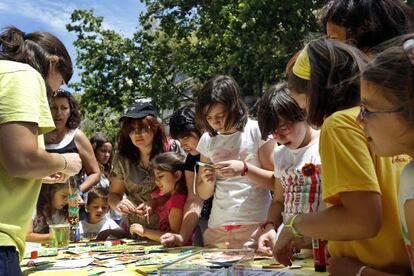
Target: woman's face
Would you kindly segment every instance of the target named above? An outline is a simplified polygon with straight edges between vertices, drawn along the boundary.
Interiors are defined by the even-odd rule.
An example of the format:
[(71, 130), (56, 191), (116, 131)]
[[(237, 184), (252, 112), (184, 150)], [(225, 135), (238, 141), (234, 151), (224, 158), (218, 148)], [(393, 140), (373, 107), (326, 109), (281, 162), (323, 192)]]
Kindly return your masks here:
[(399, 154), (412, 152), (414, 148), (414, 131), (403, 118), (398, 110), (399, 107), (394, 105), (384, 97), (380, 86), (377, 85), (368, 81), (362, 80), (361, 83), (361, 111), (358, 117), (358, 122), (362, 124), (366, 136), (369, 144), (379, 156), (394, 156)]
[(53, 97), (52, 100), (52, 104), (51, 108), (53, 119), (57, 129), (61, 129), (65, 128), (68, 118), (69, 120), (71, 109), (70, 111), (70, 107), (68, 99), (63, 97)]
[(141, 119), (136, 119), (131, 123), (131, 127), (132, 129), (129, 134), (132, 143), (138, 148), (142, 150), (147, 148), (152, 147), (152, 145), (155, 133), (153, 131), (150, 126), (146, 125), (140, 123)]
[(110, 142), (106, 142), (96, 150), (96, 158), (98, 162), (99, 163), (103, 165), (107, 164), (111, 156), (112, 150), (112, 145)]
[(52, 207), (55, 209), (59, 210), (61, 209), (68, 203), (69, 187), (65, 188), (63, 188), (58, 190), (53, 194), (52, 201)]

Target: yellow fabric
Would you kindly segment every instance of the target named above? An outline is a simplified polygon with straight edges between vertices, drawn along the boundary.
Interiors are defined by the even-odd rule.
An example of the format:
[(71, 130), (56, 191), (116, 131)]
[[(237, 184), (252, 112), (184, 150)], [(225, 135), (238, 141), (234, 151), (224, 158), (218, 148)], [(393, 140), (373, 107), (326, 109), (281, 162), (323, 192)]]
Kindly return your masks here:
[(382, 195), (383, 224), (377, 236), (370, 239), (343, 242), (333, 241), (328, 241), (328, 249), (331, 256), (342, 256), (355, 257), (365, 264), (389, 272), (398, 272), (410, 268), (399, 226), (400, 225), (397, 201), (397, 194), (400, 175), (403, 167), (410, 160), (406, 158), (382, 158), (375, 155), (368, 145), (361, 126), (357, 124), (356, 119), (360, 108), (356, 107), (335, 113), (326, 119), (322, 127), (320, 137), (320, 151), (322, 166), (322, 189), (324, 201), (330, 206), (341, 204), (339, 193), (354, 191), (370, 191), (377, 192)]
[(309, 58), (308, 51), (308, 46), (305, 46), (298, 56), (292, 70), (295, 75), (305, 80), (310, 80), (311, 78), (311, 71)]
[[(2, 60), (0, 63), (0, 124), (17, 121), (32, 122), (38, 125), (39, 138), (38, 141), (39, 147), (44, 147), (43, 133), (50, 131), (55, 127), (48, 103), (44, 80), (38, 72), (28, 65), (15, 62)], [(20, 260), (24, 253), (24, 243), (28, 225), (31, 219), (37, 200), (40, 190), (41, 184), (41, 180), (16, 178), (9, 175), (1, 165), (0, 168), (0, 246), (15, 246), (20, 253)]]

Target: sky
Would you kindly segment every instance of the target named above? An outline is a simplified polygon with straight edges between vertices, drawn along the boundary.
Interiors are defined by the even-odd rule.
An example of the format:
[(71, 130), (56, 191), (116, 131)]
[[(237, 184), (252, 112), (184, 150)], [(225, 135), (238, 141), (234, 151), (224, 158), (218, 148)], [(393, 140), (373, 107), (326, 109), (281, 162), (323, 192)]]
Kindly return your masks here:
[[(66, 30), (65, 25), (70, 22), (70, 15), (74, 9), (94, 9), (95, 15), (104, 16), (103, 27), (117, 31), (125, 36), (130, 37), (137, 30), (138, 24), (138, 17), (140, 13), (145, 10), (145, 5), (138, 0), (1, 0), (0, 5), (0, 29), (12, 24), (25, 32), (42, 31), (50, 32), (59, 38), (67, 48), (74, 64), (76, 59), (76, 52), (72, 42), (76, 39), (74, 33), (70, 33)], [(81, 80), (78, 75), (79, 71), (75, 67), (75, 73), (71, 81), (77, 82)]]

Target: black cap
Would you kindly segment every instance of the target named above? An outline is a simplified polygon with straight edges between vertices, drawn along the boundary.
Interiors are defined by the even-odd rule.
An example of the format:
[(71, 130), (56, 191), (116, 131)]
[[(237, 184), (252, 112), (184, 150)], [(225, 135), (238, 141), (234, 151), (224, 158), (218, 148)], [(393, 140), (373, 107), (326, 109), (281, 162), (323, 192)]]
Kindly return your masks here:
[(148, 116), (152, 116), (156, 117), (157, 116), (156, 111), (153, 105), (149, 102), (137, 102), (127, 110), (126, 114), (120, 117), (119, 121), (121, 121), (126, 118), (140, 119), (145, 117)]

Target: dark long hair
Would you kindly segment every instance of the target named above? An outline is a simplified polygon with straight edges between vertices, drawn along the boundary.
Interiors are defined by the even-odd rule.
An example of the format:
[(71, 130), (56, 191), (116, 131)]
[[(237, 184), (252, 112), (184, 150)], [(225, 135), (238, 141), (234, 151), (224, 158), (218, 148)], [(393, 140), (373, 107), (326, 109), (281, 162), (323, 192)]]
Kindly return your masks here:
[(309, 43), (307, 48), (304, 49), (308, 51), (311, 73), (311, 81), (303, 80), (292, 72), (288, 73), (288, 88), (296, 93), (306, 93), (308, 100), (308, 120), (310, 124), (317, 127), (321, 126), (325, 118), (337, 111), (353, 107), (359, 105), (360, 101), (360, 84), (359, 77), (360, 71), (366, 63), (366, 57), (362, 52), (355, 48), (340, 42), (324, 38), (320, 38)]
[[(97, 154), (98, 149), (104, 145), (106, 143), (112, 143), (109, 139), (108, 137), (101, 133), (97, 133), (90, 138), (90, 142), (94, 151), (95, 157)], [(112, 151), (110, 157), (106, 164), (100, 164), (98, 165), (103, 166), (103, 171), (106, 176), (109, 176), (111, 170), (112, 158), (113, 156)]]
[[(414, 127), (414, 59), (409, 59), (409, 53), (403, 49), (403, 43), (409, 39), (414, 39), (414, 34), (409, 34), (398, 37), (383, 44), (378, 48), (383, 50), (372, 60), (368, 64), (362, 74), (362, 79), (370, 82), (382, 88), (381, 91), (383, 96), (398, 108), (401, 108), (402, 112), (400, 114)], [(410, 51), (414, 54), (414, 51)]]
[(326, 33), (326, 26), (329, 21), (336, 25), (344, 27), (346, 31), (347, 40), (358, 48), (365, 52), (370, 51), (377, 45), (394, 37), (410, 32), (412, 27), (412, 9), (401, 0), (331, 0), (321, 10), (319, 21)]
[(141, 119), (124, 118), (121, 123), (121, 128), (118, 134), (118, 148), (120, 156), (124, 157), (130, 160), (131, 162), (136, 163), (141, 160), (141, 154), (139, 150), (132, 142), (129, 135), (132, 130), (132, 125), (134, 121), (137, 121), (140, 127), (149, 127), (154, 134), (154, 138), (152, 144), (152, 149), (150, 155), (150, 160), (156, 155), (160, 153), (165, 152), (169, 150), (167, 136), (166, 136), (163, 124), (158, 121), (156, 117), (152, 116), (147, 116)]
[(88, 191), (88, 193), (86, 205), (90, 205), (95, 199), (101, 198), (107, 201), (108, 200), (109, 188), (99, 187), (95, 187)]
[(167, 152), (156, 155), (151, 162), (154, 169), (169, 172), (173, 174), (178, 171), (181, 171), (181, 178), (176, 182), (175, 187), (176, 192), (187, 194), (187, 185), (186, 185), (184, 169), (185, 157), (179, 153), (173, 152)]
[(47, 32), (39, 32), (25, 33), (12, 25), (3, 29), (3, 31), (0, 35), (0, 60), (9, 60), (28, 64), (39, 72), (47, 84), (48, 91), (48, 95), (51, 96), (50, 88), (47, 82), (47, 77), (50, 70), (50, 56), (56, 55), (59, 59), (56, 65), (56, 68), (67, 84), (70, 80), (73, 73), (73, 67), (71, 59), (63, 43), (55, 36)]
[(196, 127), (195, 116), (195, 104), (190, 104), (180, 108), (174, 112), (169, 121), (170, 135), (173, 139), (180, 139), (184, 137), (192, 136), (196, 135), (196, 139), (201, 137), (201, 131)]
[(225, 128), (228, 129), (234, 127), (239, 131), (243, 131), (248, 119), (248, 109), (240, 94), (240, 89), (236, 81), (231, 76), (220, 75), (211, 79), (205, 83), (198, 96), (196, 103), (196, 122), (199, 129), (205, 129), (212, 136), (217, 135), (217, 132), (211, 127), (206, 118), (206, 114), (208, 114), (213, 105), (218, 103), (223, 104), (226, 108), (226, 119)]
[(59, 89), (56, 94), (52, 99), (57, 98), (66, 98), (68, 101), (70, 109), (70, 114), (68, 119), (65, 125), (68, 129), (76, 129), (79, 125), (81, 120), (79, 108), (79, 104), (73, 95), (69, 92), (65, 90), (61, 89)]

